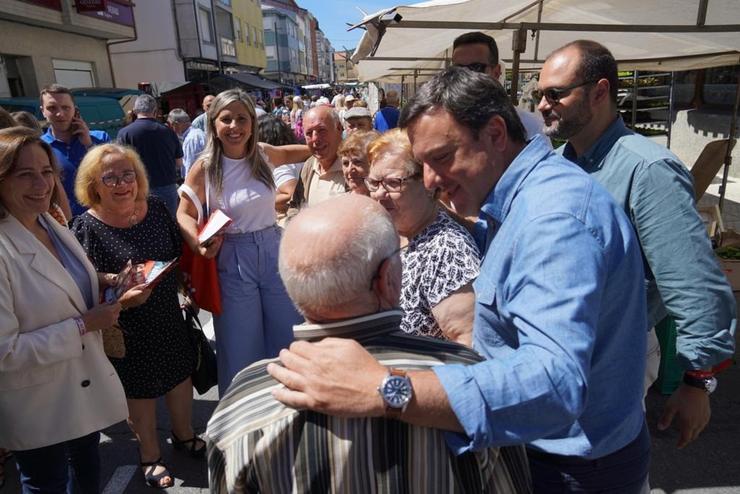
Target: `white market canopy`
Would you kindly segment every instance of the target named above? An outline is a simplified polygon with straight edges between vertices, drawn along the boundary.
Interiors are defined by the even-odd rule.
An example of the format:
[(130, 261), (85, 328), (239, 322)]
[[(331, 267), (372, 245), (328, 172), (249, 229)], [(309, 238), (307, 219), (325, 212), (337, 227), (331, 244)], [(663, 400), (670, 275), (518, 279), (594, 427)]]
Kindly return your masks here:
[[(424, 78), (443, 67), (450, 58), (453, 39), (467, 31), (483, 31), (496, 39), (501, 61), (516, 70), (539, 67), (550, 52), (568, 42), (578, 39), (591, 39), (602, 43), (612, 51), (621, 69), (675, 71), (740, 64), (740, 1), (736, 0), (434, 0), (426, 2), (386, 9), (366, 16), (355, 27), (361, 26), (366, 29), (352, 57), (361, 81), (400, 82), (403, 75), (407, 81), (412, 77)], [(513, 37), (526, 37), (526, 48), (518, 54), (512, 48)]]

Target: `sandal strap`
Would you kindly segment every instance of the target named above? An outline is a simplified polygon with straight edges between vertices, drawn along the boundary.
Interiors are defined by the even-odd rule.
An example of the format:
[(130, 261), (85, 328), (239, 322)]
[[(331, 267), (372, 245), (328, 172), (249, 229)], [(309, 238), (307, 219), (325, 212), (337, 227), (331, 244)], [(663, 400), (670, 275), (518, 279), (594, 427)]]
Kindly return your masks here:
[(165, 468), (167, 468), (161, 457), (158, 458), (158, 459), (151, 462), (146, 462), (140, 461), (140, 466), (142, 467), (161, 466)]

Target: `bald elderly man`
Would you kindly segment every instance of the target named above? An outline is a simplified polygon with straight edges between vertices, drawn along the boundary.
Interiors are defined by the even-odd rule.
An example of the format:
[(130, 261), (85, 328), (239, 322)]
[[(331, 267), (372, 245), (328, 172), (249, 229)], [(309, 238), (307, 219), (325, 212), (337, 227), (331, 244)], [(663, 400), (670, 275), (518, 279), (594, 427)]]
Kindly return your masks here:
[[(267, 365), (276, 365), (277, 359), (255, 363), (236, 376), (208, 424), (207, 431), (211, 492), (375, 492), (379, 494), (402, 492), (449, 493), (507, 492), (532, 492), (522, 447), (490, 448), (457, 456), (446, 447), (442, 431), (399, 422), (392, 417), (371, 419), (328, 416), (320, 413), (290, 409), (274, 399), (271, 393), (279, 384), (267, 374)], [(397, 381), (410, 369), (425, 369), (437, 364), (468, 364), (481, 359), (473, 352), (458, 344), (408, 335), (399, 330), (402, 314), (398, 307), (401, 279), (399, 240), (389, 215), (378, 203), (364, 196), (346, 194), (301, 211), (288, 225), (280, 247), (280, 274), (291, 298), (308, 322), (294, 327), (295, 340), (332, 347), (340, 339), (355, 339), (391, 371), (381, 390), (386, 400), (399, 399)]]
[(341, 159), (337, 153), (342, 140), (343, 125), (339, 117), (331, 106), (322, 105), (314, 107), (303, 113), (303, 124), (306, 142), (313, 155), (304, 163), (296, 187), (289, 203), (288, 217), (295, 215), (300, 208), (317, 204), (334, 196), (345, 193), (347, 189), (342, 170)]

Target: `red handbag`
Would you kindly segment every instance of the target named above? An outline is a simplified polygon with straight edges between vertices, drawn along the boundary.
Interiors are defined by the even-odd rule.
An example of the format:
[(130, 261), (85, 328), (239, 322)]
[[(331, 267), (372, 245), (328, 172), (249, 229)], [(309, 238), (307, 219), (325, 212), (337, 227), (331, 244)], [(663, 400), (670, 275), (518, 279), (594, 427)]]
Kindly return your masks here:
[[(182, 254), (179, 264), (185, 280), (191, 298), (200, 308), (219, 316), (222, 312), (221, 294), (216, 258), (206, 258), (192, 250), (187, 243), (183, 242)], [(180, 193), (186, 194), (198, 209), (198, 224), (200, 230), (205, 224), (202, 204), (192, 189), (184, 184), (179, 189)], [(206, 195), (208, 187), (206, 183)]]

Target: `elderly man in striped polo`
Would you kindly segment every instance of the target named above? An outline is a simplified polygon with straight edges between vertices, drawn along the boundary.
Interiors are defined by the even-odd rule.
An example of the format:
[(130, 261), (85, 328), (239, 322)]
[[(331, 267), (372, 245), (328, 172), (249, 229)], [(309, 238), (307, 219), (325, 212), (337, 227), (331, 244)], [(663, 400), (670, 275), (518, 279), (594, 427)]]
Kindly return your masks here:
[(304, 210), (289, 223), (280, 248), (280, 274), (291, 298), (308, 321), (294, 328), (295, 340), (331, 346), (340, 338), (353, 338), (389, 369), (389, 376), (379, 391), (389, 405), (388, 418), (364, 418), (336, 417), (288, 408), (274, 399), (271, 392), (280, 385), (265, 371), (268, 364), (276, 359), (256, 363), (237, 374), (208, 424), (208, 462), (211, 492), (333, 492), (390, 494), (400, 492), (445, 493), (530, 492), (530, 479), (522, 447), (490, 448), (457, 456), (447, 449), (442, 431), (393, 420), (393, 412), (409, 398), (404, 389), (405, 371), (452, 363), (468, 364), (481, 360), (476, 353), (458, 344), (404, 334), (399, 328), (402, 314), (398, 307), (401, 279), (399, 240), (388, 213), (374, 201), (363, 196), (343, 195)]

